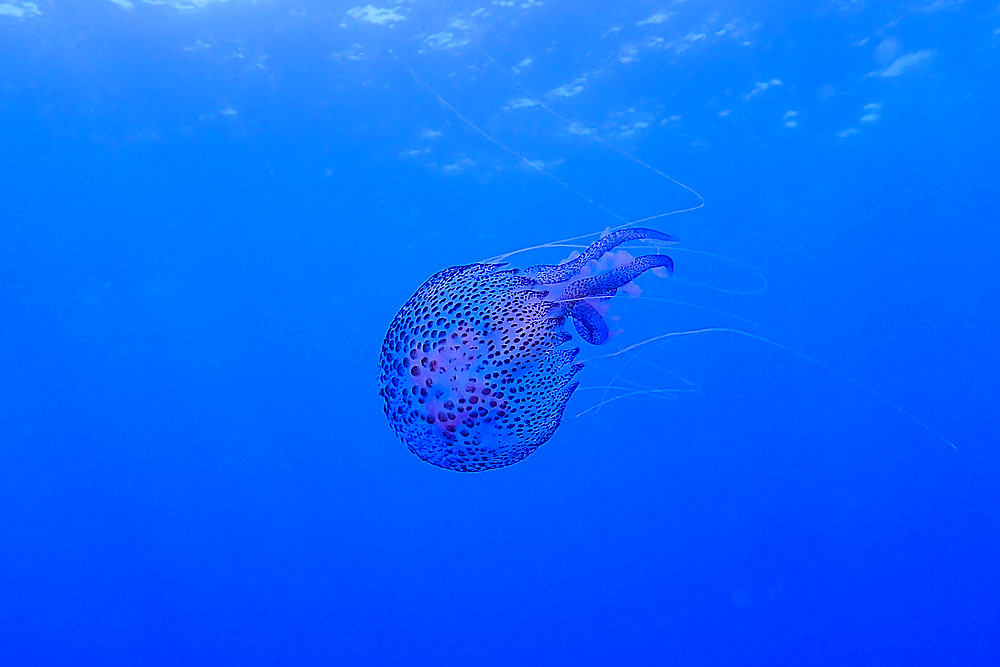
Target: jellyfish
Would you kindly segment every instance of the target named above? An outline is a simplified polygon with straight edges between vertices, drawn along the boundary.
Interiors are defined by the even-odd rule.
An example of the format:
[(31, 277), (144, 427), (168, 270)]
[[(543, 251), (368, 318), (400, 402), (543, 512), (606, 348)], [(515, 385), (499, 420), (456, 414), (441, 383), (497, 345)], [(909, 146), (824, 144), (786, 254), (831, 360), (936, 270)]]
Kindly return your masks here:
[(584, 342), (597, 347), (609, 339), (610, 331), (602, 313), (605, 302), (643, 273), (655, 268), (673, 272), (673, 259), (661, 253), (634, 257), (624, 251), (611, 252), (623, 243), (646, 240), (674, 243), (674, 237), (654, 229), (626, 228), (610, 232), (574, 258), (560, 264), (511, 269), (504, 263), (478, 263), (445, 269), (428, 279), (400, 309), (388, 329), (381, 351), (380, 393), (384, 401), (384, 412), (394, 432), (411, 451), (429, 464), (456, 471), (473, 472), (508, 466), (525, 458), (552, 437), (559, 425), (565, 408), (578, 385), (575, 377), (583, 368), (569, 323)]

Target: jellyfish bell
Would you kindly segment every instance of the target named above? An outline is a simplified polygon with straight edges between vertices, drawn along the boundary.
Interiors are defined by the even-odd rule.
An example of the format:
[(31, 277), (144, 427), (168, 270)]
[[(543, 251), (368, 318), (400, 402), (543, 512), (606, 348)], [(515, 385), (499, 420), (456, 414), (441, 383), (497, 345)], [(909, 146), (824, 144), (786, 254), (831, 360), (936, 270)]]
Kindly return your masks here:
[(645, 272), (658, 268), (671, 271), (674, 263), (667, 254), (614, 254), (608, 263), (601, 259), (626, 242), (650, 239), (672, 244), (674, 238), (660, 231), (646, 228), (627, 228), (607, 234), (568, 262), (516, 268), (496, 263), (479, 263), (445, 269), (428, 279), (400, 309), (386, 333), (380, 358), (380, 389), (386, 417), (398, 437), (415, 454), (428, 463), (456, 471), (471, 472), (508, 466), (527, 457), (556, 432), (567, 403), (578, 386), (576, 376), (585, 366), (576, 360), (580, 350), (573, 334), (590, 346), (601, 346), (611, 334), (598, 307)]

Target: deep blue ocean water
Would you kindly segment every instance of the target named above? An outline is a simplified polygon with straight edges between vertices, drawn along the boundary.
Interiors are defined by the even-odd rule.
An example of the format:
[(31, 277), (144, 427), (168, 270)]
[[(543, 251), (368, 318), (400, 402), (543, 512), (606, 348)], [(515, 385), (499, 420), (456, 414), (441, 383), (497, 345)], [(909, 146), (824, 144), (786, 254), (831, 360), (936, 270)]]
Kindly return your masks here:
[[(994, 0), (583, 3), (552, 0), (387, 3), (178, 0), (0, 1), (0, 665), (1000, 665), (1000, 410), (999, 226), (1000, 8)], [(643, 223), (678, 236), (675, 278), (644, 280), (644, 299), (617, 298), (614, 350), (671, 332), (729, 329), (670, 337), (589, 366), (554, 438), (520, 464), (472, 475), (424, 464), (395, 439), (382, 414), (376, 360), (394, 312), (430, 274), (452, 266), (697, 206), (704, 207)], [(510, 257), (514, 264), (565, 259), (570, 249), (550, 248)]]

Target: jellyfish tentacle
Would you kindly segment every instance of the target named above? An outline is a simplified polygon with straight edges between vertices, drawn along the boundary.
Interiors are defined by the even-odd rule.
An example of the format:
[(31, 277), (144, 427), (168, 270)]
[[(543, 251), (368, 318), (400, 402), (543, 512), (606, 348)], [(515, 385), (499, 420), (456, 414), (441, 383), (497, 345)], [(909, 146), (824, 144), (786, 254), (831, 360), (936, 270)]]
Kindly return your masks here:
[(609, 334), (609, 329), (603, 318), (594, 307), (585, 301), (580, 301), (573, 304), (569, 309), (569, 313), (580, 336), (587, 342), (593, 345), (600, 345), (607, 341)]
[(646, 255), (637, 258), (625, 265), (601, 275), (585, 278), (575, 281), (568, 286), (563, 294), (563, 298), (568, 300), (592, 297), (604, 297), (613, 296), (617, 289), (627, 284), (646, 271), (655, 268), (665, 268), (669, 273), (673, 273), (673, 260), (667, 255)]
[(677, 242), (676, 238), (668, 234), (656, 230), (644, 228), (627, 228), (612, 232), (598, 240), (590, 246), (580, 255), (571, 261), (556, 265), (537, 265), (524, 270), (524, 274), (536, 279), (540, 284), (549, 284), (561, 282), (568, 280), (578, 273), (588, 262), (599, 259), (605, 254), (624, 243), (637, 240), (657, 240), (670, 243)]

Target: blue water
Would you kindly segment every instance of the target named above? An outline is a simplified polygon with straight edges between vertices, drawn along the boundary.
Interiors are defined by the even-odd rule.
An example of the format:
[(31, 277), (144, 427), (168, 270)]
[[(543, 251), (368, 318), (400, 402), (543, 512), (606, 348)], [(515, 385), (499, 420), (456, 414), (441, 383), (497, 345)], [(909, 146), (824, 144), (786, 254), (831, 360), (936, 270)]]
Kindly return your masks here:
[[(998, 278), (1000, 10), (994, 2), (539, 2), (355, 4), (194, 0), (0, 3), (0, 665), (383, 664), (452, 665), (1000, 665), (1000, 597)], [(427, 466), (395, 439), (382, 414), (376, 360), (394, 312), (427, 277), (442, 268), (696, 206), (704, 207), (645, 223), (679, 237), (674, 279), (646, 281), (647, 299), (622, 301), (616, 349), (670, 332), (729, 329), (661, 339), (610, 377), (649, 390), (620, 397), (599, 364), (587, 368), (556, 436), (520, 464), (474, 475)]]

